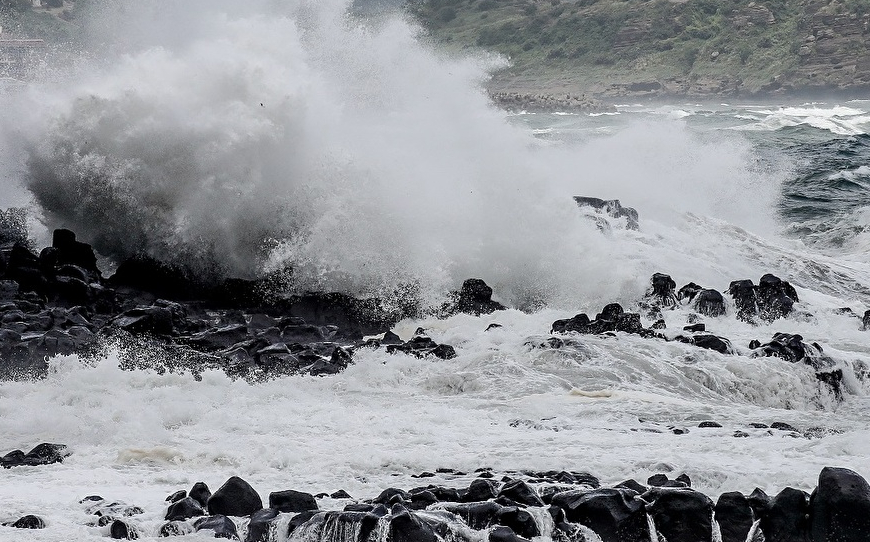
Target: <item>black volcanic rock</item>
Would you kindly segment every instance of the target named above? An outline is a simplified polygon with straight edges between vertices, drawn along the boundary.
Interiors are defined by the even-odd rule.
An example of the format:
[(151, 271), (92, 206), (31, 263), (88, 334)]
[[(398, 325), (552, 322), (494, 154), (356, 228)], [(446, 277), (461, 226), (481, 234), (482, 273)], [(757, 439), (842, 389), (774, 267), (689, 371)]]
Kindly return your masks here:
[(644, 500), (652, 502), (647, 507), (647, 511), (652, 518), (657, 530), (670, 542), (691, 542), (712, 540), (713, 532), (713, 503), (708, 497), (701, 493), (687, 488), (679, 489), (652, 489), (643, 496)]
[(865, 479), (851, 469), (826, 467), (819, 474), (818, 488), (812, 493), (810, 500), (811, 533), (813, 542), (866, 542), (870, 537), (870, 486)]
[(238, 533), (235, 523), (229, 518), (224, 515), (216, 514), (208, 517), (200, 518), (194, 522), (194, 527), (197, 532), (204, 530), (210, 530), (214, 532), (214, 538), (224, 538), (238, 540)]
[(269, 496), (269, 508), (277, 509), (281, 512), (302, 512), (310, 510), (318, 510), (319, 508), (314, 496), (308, 493), (291, 490), (284, 490), (286, 491), (272, 492)]
[(650, 537), (644, 501), (635, 498), (639, 495), (630, 489), (602, 488), (593, 491), (573, 490), (553, 495), (552, 504), (564, 509), (567, 521), (584, 525), (593, 530), (605, 542), (623, 542), (627, 540), (646, 540)]
[[(633, 208), (627, 207), (623, 207), (618, 199), (610, 200), (604, 200), (599, 198), (582, 196), (575, 196), (573, 198), (579, 207), (587, 207), (591, 209), (596, 213), (600, 215), (606, 215), (612, 218), (620, 219), (625, 218), (627, 229), (634, 230), (639, 230), (639, 217), (637, 211)], [(603, 217), (596, 221), (599, 225), (599, 229), (606, 231), (611, 225)]]
[(245, 542), (268, 542), (271, 527), (280, 512), (272, 508), (268, 508), (257, 511), (251, 515), (245, 540)]
[(728, 293), (732, 296), (737, 312), (737, 318), (744, 321), (752, 322), (757, 313), (756, 300), (756, 289), (754, 284), (751, 280), (745, 279), (730, 282)]
[(32, 466), (45, 465), (62, 462), (64, 458), (70, 455), (66, 445), (60, 444), (41, 443), (25, 454), (22, 450), (15, 450), (8, 453), (0, 459), (0, 466), (7, 468), (19, 466)]
[(493, 290), (482, 279), (472, 278), (464, 281), (460, 290), (451, 294), (453, 298), (452, 302), (447, 304), (443, 309), (444, 313), (448, 315), (460, 313), (466, 313), (474, 315), (489, 314), (493, 312), (506, 309), (505, 306), (492, 300)]
[(799, 301), (796, 291), (789, 283), (771, 274), (765, 274), (759, 281), (757, 289), (757, 301), (759, 314), (763, 320), (771, 321), (786, 316), (792, 312), (794, 303)]
[(691, 303), (700, 291), (704, 290), (704, 288), (694, 282), (690, 282), (679, 289), (676, 294), (678, 300), (681, 302)]
[(717, 317), (725, 314), (725, 307), (724, 298), (719, 291), (711, 289), (705, 289), (697, 292), (694, 302), (694, 307), (697, 312), (706, 316), (713, 317)]
[(498, 497), (505, 497), (517, 503), (529, 506), (545, 506), (537, 492), (530, 486), (521, 480), (515, 480), (504, 485), (498, 493)]
[(181, 521), (196, 517), (205, 515), (205, 511), (198, 501), (190, 497), (185, 497), (174, 502), (169, 506), (164, 518), (166, 521)]
[(14, 522), (2, 524), (5, 526), (21, 529), (45, 529), (45, 523), (43, 519), (34, 515), (25, 515)]
[(135, 526), (125, 521), (118, 519), (112, 521), (110, 525), (109, 532), (110, 538), (122, 540), (135, 540), (139, 538), (139, 531)]
[(765, 538), (765, 542), (800, 542), (809, 541), (809, 495), (802, 491), (789, 487), (784, 489), (772, 499), (768, 508), (760, 517), (760, 526)]
[(753, 510), (747, 497), (739, 492), (730, 492), (721, 494), (714, 508), (714, 517), (719, 526), (723, 542), (744, 542), (754, 522)]
[(391, 510), (391, 517), (389, 521), (389, 540), (392, 542), (437, 542), (439, 540), (431, 526), (415, 514), (405, 509), (400, 505), (395, 505)]
[(188, 494), (189, 497), (197, 501), (204, 509), (207, 507), (208, 501), (212, 494), (206, 483), (200, 481), (194, 484)]
[(234, 476), (229, 479), (208, 499), (207, 508), (210, 515), (238, 516), (247, 516), (263, 508), (262, 500), (255, 490), (245, 481), (238, 477)]

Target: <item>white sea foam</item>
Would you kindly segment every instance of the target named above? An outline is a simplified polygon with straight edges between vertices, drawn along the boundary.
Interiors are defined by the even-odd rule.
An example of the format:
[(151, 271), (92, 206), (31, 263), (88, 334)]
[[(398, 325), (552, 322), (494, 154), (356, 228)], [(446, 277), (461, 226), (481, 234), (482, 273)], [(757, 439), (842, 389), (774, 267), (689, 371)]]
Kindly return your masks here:
[[(62, 465), (10, 469), (0, 485), (3, 522), (33, 512), (47, 517), (49, 528), (31, 536), (44, 541), (103, 539), (101, 530), (87, 527), (78, 499), (92, 492), (145, 507), (146, 536), (156, 535), (165, 495), (203, 479), (214, 489), (234, 473), (250, 481), (261, 494), (290, 488), (317, 493), (345, 489), (357, 498), (373, 497), (387, 486), (419, 486), (410, 475), (439, 467), (589, 470), (608, 484), (669, 469), (688, 473), (701, 491), (811, 489), (822, 465), (869, 465), (866, 381), (855, 375), (870, 364), (870, 349), (859, 319), (836, 313), (839, 307), (870, 308), (869, 235), (831, 256), (778, 235), (773, 209), (789, 164), (763, 169), (744, 133), (692, 130), (689, 124), (701, 106), (622, 106), (603, 128), (597, 116), (506, 115), (490, 105), (481, 87), (492, 60), (445, 58), (419, 42), (417, 29), (398, 17), (365, 24), (346, 18), (342, 2), (294, 3), (288, 8), (263, 4), (138, 2), (128, 20), (110, 6), (91, 26), (120, 55), (104, 66), (91, 66), (61, 88), (33, 85), (2, 112), (3, 182), (11, 187), (24, 168), (22, 140), (33, 145), (29, 182), (50, 224), (69, 226), (112, 255), (138, 249), (202, 259), (201, 246), (220, 254), (229, 272), (254, 274), (264, 266), (293, 265), (300, 286), (379, 294), (403, 282), (416, 283), (433, 300), (468, 276), (484, 277), (511, 306), (544, 307), (531, 315), (514, 309), (489, 316), (401, 321), (393, 330), (406, 339), (421, 325), (435, 340), (456, 346), (458, 358), (434, 361), (361, 349), (346, 372), (326, 378), (290, 377), (252, 384), (207, 371), (199, 382), (189, 375), (120, 370), (116, 353), (88, 364), (75, 357), (56, 358), (45, 381), (0, 383), (0, 433), (8, 450), (48, 441), (67, 443), (73, 453)], [(800, 316), (754, 327), (728, 316), (703, 320), (711, 332), (730, 338), (741, 355), (726, 356), (679, 343), (630, 336), (580, 337), (561, 351), (527, 346), (546, 337), (552, 321), (618, 301), (632, 307), (655, 271), (669, 272), (680, 285), (692, 281), (724, 291), (730, 281), (773, 272), (797, 286)], [(776, 332), (798, 333), (821, 344), (844, 372), (846, 399), (838, 404), (805, 365), (748, 357), (749, 340), (767, 341)], [(601, 233), (576, 210), (572, 194), (616, 198), (640, 211), (642, 230)], [(852, 107), (752, 108), (771, 128), (786, 121), (848, 128), (865, 115), (862, 101)], [(836, 430), (812, 439), (747, 426), (774, 421)], [(690, 309), (664, 313), (671, 336), (687, 323)], [(438, 474), (432, 482), (465, 487), (471, 478)], [(571, 131), (599, 134), (578, 144), (558, 137)], [(724, 425), (718, 429), (696, 428), (708, 418)], [(550, 130), (542, 143), (533, 130)]]

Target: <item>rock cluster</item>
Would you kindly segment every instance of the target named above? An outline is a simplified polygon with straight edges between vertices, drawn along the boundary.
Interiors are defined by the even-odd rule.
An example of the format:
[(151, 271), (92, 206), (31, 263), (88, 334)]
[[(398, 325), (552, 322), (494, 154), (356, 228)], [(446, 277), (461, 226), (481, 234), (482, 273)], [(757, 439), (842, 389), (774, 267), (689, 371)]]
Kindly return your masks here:
[(616, 107), (596, 99), (582, 95), (567, 94), (563, 95), (523, 93), (519, 92), (490, 92), (490, 98), (495, 104), (509, 111), (571, 112), (595, 113), (606, 112), (616, 112)]
[[(78, 240), (72, 231), (60, 229), (54, 232), (52, 245), (37, 254), (33, 253), (15, 214), (0, 211), (0, 360), (0, 379), (44, 374), (49, 356), (96, 353), (105, 343), (116, 342), (138, 349), (135, 364), (157, 363), (160, 370), (182, 368), (198, 373), (209, 366), (222, 369), (234, 376), (257, 378), (288, 374), (324, 375), (338, 373), (350, 364), (355, 347), (380, 347), (380, 342), (361, 342), (364, 334), (384, 333), (404, 314), (385, 311), (377, 300), (354, 298), (340, 293), (315, 293), (287, 296), (269, 289), (274, 276), (258, 280), (229, 279), (219, 284), (203, 284), (182, 270), (140, 255), (121, 263), (113, 276), (104, 279), (91, 246)], [(480, 279), (465, 282), (448, 312), (488, 313), (505, 307), (491, 300), (492, 290)], [(389, 351), (448, 358), (456, 355), (450, 345), (439, 345), (424, 336), (417, 336), (406, 343), (387, 346)], [(142, 347), (153, 347), (164, 354), (145, 361)]]
[[(469, 485), (458, 488), (431, 484), (410, 489), (388, 488), (370, 500), (353, 500), (345, 491), (332, 494), (333, 499), (347, 501), (341, 510), (321, 510), (315, 495), (293, 490), (271, 492), (266, 506), (257, 491), (241, 478), (231, 477), (213, 495), (201, 481), (188, 491), (180, 490), (167, 497), (163, 523), (152, 533), (136, 518), (144, 513), (144, 509), (92, 495), (80, 501), (92, 518), (91, 525), (113, 539), (136, 539), (142, 536), (176, 537), (204, 531), (211, 537), (257, 542), (291, 539), (330, 542), (361, 542), (371, 540), (398, 542), (456, 542), (486, 540), (490, 542), (528, 542), (536, 537), (561, 542), (586, 542), (596, 536), (603, 542), (667, 540), (671, 542), (713, 542), (720, 533), (722, 542), (741, 542), (751, 540), (802, 540), (808, 542), (864, 542), (870, 532), (870, 486), (863, 477), (850, 469), (827, 467), (820, 472), (817, 488), (810, 494), (788, 486), (773, 497), (758, 488), (748, 495), (738, 492), (723, 493), (716, 501), (694, 489), (687, 474), (670, 480), (664, 473), (651, 476), (645, 485), (631, 479), (606, 488), (590, 473), (562, 471), (505, 473), (498, 481), (491, 469), (481, 469)], [(38, 516), (28, 515), (3, 526), (26, 529), (43, 529), (46, 523)], [(438, 469), (454, 480), (465, 474), (447, 469)]]
[[(750, 280), (732, 281), (727, 291), (733, 301), (733, 308), (727, 308), (724, 296), (716, 290), (708, 289), (691, 282), (677, 290), (675, 281), (668, 275), (656, 272), (650, 279), (650, 286), (638, 306), (648, 319), (656, 321), (648, 328), (643, 326), (640, 313), (627, 312), (617, 303), (607, 304), (593, 321), (583, 312), (569, 319), (555, 320), (552, 325), (551, 333), (567, 333), (596, 334), (622, 332), (666, 340), (673, 340), (726, 354), (736, 354), (736, 350), (729, 339), (709, 333), (704, 323), (688, 322), (679, 334), (669, 337), (663, 331), (666, 325), (661, 312), (683, 306), (691, 307), (698, 314), (710, 317), (718, 317), (735, 310), (736, 318), (755, 325), (758, 321), (771, 322), (788, 316), (795, 311), (794, 306), (798, 301), (797, 291), (788, 283), (771, 274), (764, 274), (756, 285)], [(792, 363), (803, 363), (813, 368), (819, 381), (829, 386), (836, 397), (840, 396), (843, 373), (836, 360), (825, 354), (818, 343), (807, 344), (801, 335), (776, 333), (768, 343), (762, 344), (756, 340), (750, 341), (748, 355), (755, 357), (778, 357)]]

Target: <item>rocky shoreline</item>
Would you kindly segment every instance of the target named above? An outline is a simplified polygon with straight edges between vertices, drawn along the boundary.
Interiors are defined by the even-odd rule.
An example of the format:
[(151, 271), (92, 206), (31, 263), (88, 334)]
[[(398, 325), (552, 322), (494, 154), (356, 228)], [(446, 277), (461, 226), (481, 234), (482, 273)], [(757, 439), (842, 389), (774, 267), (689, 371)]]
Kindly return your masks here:
[[(411, 489), (387, 488), (374, 498), (356, 499), (343, 490), (315, 495), (291, 489), (272, 491), (265, 502), (255, 489), (243, 479), (233, 475), (212, 493), (205, 481), (174, 492), (161, 503), (130, 505), (94, 494), (79, 501), (92, 529), (112, 539), (133, 540), (143, 537), (173, 537), (202, 532), (208, 537), (254, 542), (291, 541), (363, 542), (376, 540), (394, 542), (526, 542), (537, 538), (562, 542), (650, 542), (661, 539), (670, 542), (742, 542), (749, 541), (864, 542), (870, 535), (870, 486), (860, 474), (845, 468), (826, 467), (820, 472), (817, 487), (810, 493), (789, 486), (772, 496), (757, 488), (748, 494), (727, 491), (714, 499), (692, 488), (691, 479), (684, 473), (672, 479), (665, 473), (654, 474), (644, 484), (632, 479), (606, 487), (594, 475), (584, 472), (565, 471), (496, 473), (486, 467), (469, 474), (447, 468), (421, 473), (414, 478), (445, 480), (443, 484), (423, 484)], [(0, 529), (45, 529), (44, 511), (4, 524)], [(161, 521), (142, 521), (147, 510), (160, 510)], [(321, 508), (324, 498), (334, 506)]]
[[(287, 295), (275, 290), (274, 276), (255, 280), (227, 279), (215, 285), (196, 281), (190, 272), (140, 255), (121, 263), (112, 277), (103, 278), (92, 246), (79, 241), (71, 230), (55, 229), (52, 245), (34, 254), (20, 221), (8, 211), (0, 218), (6, 229), (0, 233), (0, 326), (0, 377), (7, 379), (44, 376), (51, 356), (77, 354), (86, 359), (104, 354), (107, 348), (116, 348), (122, 355), (122, 367), (148, 367), (163, 371), (188, 371), (196, 376), (206, 369), (221, 369), (231, 376), (254, 380), (292, 374), (325, 375), (338, 373), (352, 363), (355, 350), (362, 348), (385, 348), (387, 352), (444, 359), (457, 356), (454, 346), (434, 342), (422, 328), (405, 342), (390, 330), (402, 318), (422, 316), (425, 311), (410, 297), (401, 309), (386, 310), (379, 299), (357, 299), (341, 293), (319, 292)], [(812, 367), (819, 382), (839, 399), (845, 363), (827, 355), (819, 344), (795, 334), (775, 333), (766, 343), (755, 339), (743, 347), (711, 332), (703, 319), (715, 319), (733, 310), (735, 318), (751, 324), (795, 316), (812, 317), (798, 308), (798, 293), (788, 282), (766, 273), (757, 284), (748, 279), (733, 280), (724, 292), (732, 299), (727, 305), (722, 291), (690, 283), (678, 289), (670, 275), (655, 273), (645, 296), (636, 302), (637, 312), (630, 312), (617, 303), (608, 304), (593, 319), (583, 313), (553, 323), (548, 338), (528, 342), (533, 348), (568, 348), (580, 335), (629, 333), (653, 340), (676, 341), (728, 355), (775, 357)], [(482, 279), (468, 279), (436, 313), (439, 318), (459, 313), (488, 314), (507, 308), (492, 300), (493, 291)], [(638, 213), (618, 201), (576, 196), (577, 207), (605, 233), (616, 227), (638, 229)], [(667, 330), (662, 314), (677, 308), (690, 308), (683, 329)], [(870, 329), (870, 309), (864, 313), (861, 325)], [(852, 309), (843, 306), (840, 313), (860, 318)], [(868, 371), (859, 367), (853, 371), (861, 379)], [(653, 323), (644, 328), (642, 318)]]
[(612, 104), (581, 94), (570, 94), (514, 92), (500, 91), (494, 91), (489, 93), (491, 100), (500, 107), (512, 112), (556, 112), (579, 113), (597, 113), (616, 112), (616, 107)]

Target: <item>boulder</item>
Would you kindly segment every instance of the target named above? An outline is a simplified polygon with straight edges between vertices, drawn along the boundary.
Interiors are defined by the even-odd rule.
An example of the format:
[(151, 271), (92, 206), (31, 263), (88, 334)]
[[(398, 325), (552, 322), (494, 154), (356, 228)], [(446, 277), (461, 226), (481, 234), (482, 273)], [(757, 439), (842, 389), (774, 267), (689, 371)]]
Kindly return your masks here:
[(400, 505), (394, 505), (391, 511), (391, 516), (389, 520), (389, 540), (392, 542), (438, 542), (439, 540), (431, 526), (415, 514), (409, 511)]
[(133, 525), (120, 519), (116, 519), (111, 522), (109, 530), (110, 538), (122, 540), (135, 540), (140, 537), (138, 529)]
[(43, 519), (34, 515), (25, 515), (14, 522), (3, 524), (7, 526), (20, 529), (45, 529), (45, 523)]
[(212, 494), (206, 483), (200, 481), (194, 484), (188, 494), (189, 497), (197, 501), (203, 508), (207, 508), (208, 501)]
[(515, 533), (521, 537), (530, 538), (540, 536), (541, 533), (533, 515), (524, 509), (516, 506), (504, 507), (497, 513), (496, 518), (497, 523), (503, 526), (508, 527)]
[(522, 480), (515, 480), (505, 484), (498, 493), (497, 497), (505, 497), (516, 503), (529, 506), (537, 506), (541, 507), (545, 504), (534, 489)]
[(318, 510), (319, 507), (313, 495), (309, 493), (301, 492), (293, 490), (284, 490), (286, 491), (272, 492), (269, 496), (269, 508), (276, 509), (281, 512), (289, 513), (292, 512), (302, 512), (310, 510)]
[(644, 503), (635, 491), (621, 488), (600, 488), (593, 491), (573, 490), (553, 495), (552, 504), (564, 509), (567, 521), (584, 525), (592, 530), (605, 542), (623, 542), (629, 540), (648, 540), (650, 535)]
[(198, 501), (190, 497), (184, 497), (174, 502), (169, 506), (164, 518), (166, 521), (183, 521), (191, 518), (205, 515), (205, 511)]
[(198, 519), (194, 523), (194, 527), (197, 532), (204, 530), (210, 530), (214, 532), (214, 538), (222, 538), (238, 540), (239, 538), (235, 523), (229, 518), (224, 515), (217, 514)]
[(183, 521), (171, 521), (163, 524), (158, 531), (158, 537), (166, 537), (183, 536), (195, 532), (195, 528), (191, 525)]
[(706, 316), (713, 317), (717, 317), (725, 314), (725, 307), (724, 298), (719, 291), (711, 289), (705, 289), (698, 292), (695, 298), (694, 307), (697, 312)]
[(464, 281), (459, 291), (452, 293), (453, 301), (444, 307), (444, 312), (448, 315), (460, 313), (466, 313), (478, 316), (482, 314), (490, 314), (496, 311), (505, 310), (505, 306), (492, 300), (493, 290), (481, 279), (472, 278)]
[(787, 487), (774, 497), (764, 514), (760, 516), (760, 528), (764, 535), (765, 542), (809, 542), (809, 495), (798, 489)]
[(642, 497), (651, 504), (647, 505), (647, 511), (652, 518), (658, 532), (662, 534), (668, 542), (692, 542), (713, 540), (713, 502), (705, 495), (697, 491), (686, 488), (677, 489), (652, 489)]
[(752, 322), (757, 313), (756, 298), (756, 289), (754, 283), (747, 278), (742, 280), (732, 281), (729, 286), (728, 293), (731, 295), (737, 310), (737, 318), (747, 322)]
[(841, 468), (826, 467), (820, 472), (818, 485), (810, 499), (810, 529), (813, 542), (866, 542), (870, 536), (870, 486), (864, 478), (852, 470)]
[(245, 542), (269, 542), (269, 534), (276, 518), (278, 517), (279, 511), (273, 508), (266, 508), (253, 513), (248, 524), (247, 533), (245, 538)]
[(677, 298), (680, 302), (691, 303), (696, 296), (700, 291), (705, 289), (699, 285), (695, 284), (694, 282), (690, 282), (679, 289), (676, 294)]
[(758, 312), (760, 317), (765, 320), (770, 321), (786, 316), (792, 312), (794, 303), (798, 302), (798, 297), (795, 289), (787, 282), (771, 274), (765, 274), (760, 280), (757, 289), (757, 298)]
[(453, 503), (444, 505), (444, 509), (454, 514), (465, 522), (471, 529), (478, 530), (485, 529), (496, 523), (496, 519), (503, 508), (500, 504), (490, 501), (483, 502), (473, 502), (458, 504)]
[(234, 476), (229, 479), (208, 499), (207, 508), (210, 515), (237, 516), (247, 516), (263, 508), (262, 500), (255, 490), (245, 481), (238, 477)]
[(745, 542), (754, 521), (753, 511), (746, 496), (739, 492), (728, 492), (721, 494), (714, 508), (714, 517), (719, 526), (722, 539), (722, 542)]

